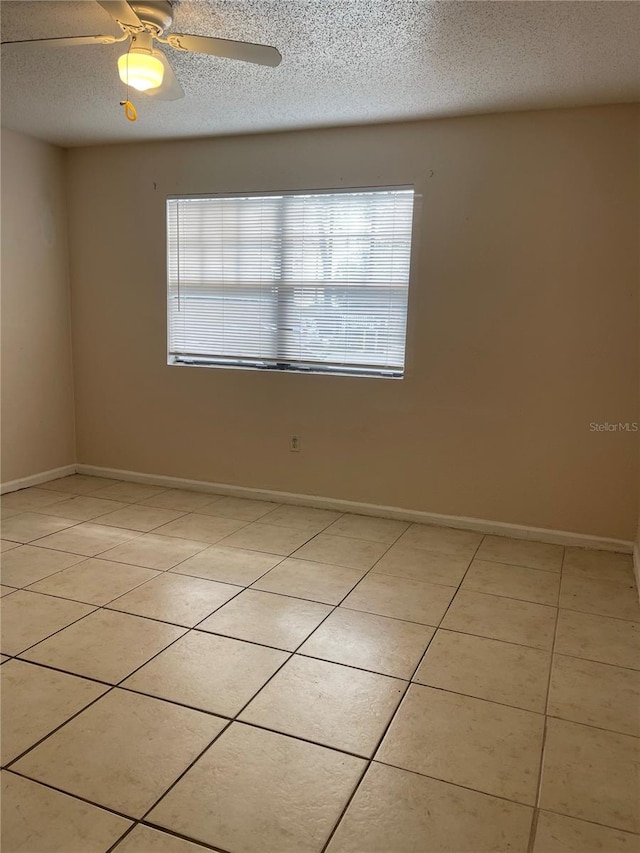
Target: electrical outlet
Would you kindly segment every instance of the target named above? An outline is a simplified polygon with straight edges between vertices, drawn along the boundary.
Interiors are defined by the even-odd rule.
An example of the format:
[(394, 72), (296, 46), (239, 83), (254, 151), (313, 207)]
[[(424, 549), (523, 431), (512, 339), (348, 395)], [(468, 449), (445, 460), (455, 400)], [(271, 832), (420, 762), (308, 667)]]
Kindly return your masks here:
[(291, 452), (300, 452), (300, 437), (296, 435), (292, 435), (289, 440), (289, 448)]

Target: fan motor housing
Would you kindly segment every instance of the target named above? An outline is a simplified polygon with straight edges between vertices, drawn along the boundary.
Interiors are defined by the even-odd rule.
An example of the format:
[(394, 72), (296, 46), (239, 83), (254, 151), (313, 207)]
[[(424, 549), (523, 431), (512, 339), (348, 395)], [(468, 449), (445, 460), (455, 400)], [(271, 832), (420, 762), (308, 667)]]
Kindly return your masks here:
[(162, 35), (166, 30), (170, 28), (173, 22), (173, 11), (172, 4), (166, 0), (144, 0), (144, 2), (136, 2), (136, 0), (130, 0), (129, 4), (145, 27), (156, 35)]

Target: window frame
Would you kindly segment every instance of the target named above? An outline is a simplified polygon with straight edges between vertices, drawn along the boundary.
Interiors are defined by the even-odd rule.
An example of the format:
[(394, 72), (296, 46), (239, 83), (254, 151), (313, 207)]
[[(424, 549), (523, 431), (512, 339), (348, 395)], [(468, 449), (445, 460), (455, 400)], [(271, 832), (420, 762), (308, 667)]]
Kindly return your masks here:
[[(166, 349), (167, 367), (199, 367), (238, 370), (250, 370), (277, 373), (354, 377), (377, 379), (405, 379), (407, 372), (407, 350), (409, 334), (409, 301), (413, 276), (416, 224), (420, 198), (414, 183), (393, 184), (340, 187), (300, 188), (281, 190), (186, 193), (165, 195), (166, 283)], [(293, 364), (254, 357), (221, 356), (207, 357), (200, 355), (190, 357), (186, 354), (177, 357), (170, 352), (170, 323), (169, 232), (168, 201), (208, 199), (258, 198), (313, 195), (333, 195), (387, 191), (411, 191), (413, 195), (407, 282), (406, 287), (406, 313), (404, 329), (404, 356), (402, 368), (396, 369), (385, 366), (332, 364), (327, 362), (299, 361)], [(277, 300), (277, 311), (281, 311), (280, 300)]]

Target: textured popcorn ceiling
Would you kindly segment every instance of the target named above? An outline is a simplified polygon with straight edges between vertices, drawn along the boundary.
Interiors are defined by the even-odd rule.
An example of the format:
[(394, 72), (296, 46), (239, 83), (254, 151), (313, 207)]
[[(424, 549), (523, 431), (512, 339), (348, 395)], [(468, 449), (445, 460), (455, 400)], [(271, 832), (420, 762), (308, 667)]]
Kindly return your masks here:
[[(184, 0), (175, 4), (174, 31), (261, 42), (277, 46), (284, 60), (276, 70), (224, 59), (180, 53), (164, 46), (186, 94), (185, 100), (162, 103), (137, 95), (138, 122), (127, 123), (118, 102), (125, 95), (115, 67), (123, 45), (48, 48), (35, 46), (2, 49), (2, 119), (5, 126), (64, 145), (226, 134), (502, 111), (636, 101), (640, 99), (640, 2), (435, 2), (404, 0)], [(117, 32), (108, 15), (93, 1), (4, 0), (0, 5), (3, 40)]]

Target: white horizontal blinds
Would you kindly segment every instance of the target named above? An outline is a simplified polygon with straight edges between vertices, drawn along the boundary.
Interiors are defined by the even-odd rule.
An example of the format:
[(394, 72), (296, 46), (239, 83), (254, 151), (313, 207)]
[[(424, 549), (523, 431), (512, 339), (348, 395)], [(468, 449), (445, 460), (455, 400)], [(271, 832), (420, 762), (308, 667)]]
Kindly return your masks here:
[(281, 196), (168, 200), (169, 282), (169, 350), (173, 357), (253, 361), (284, 367), (308, 366), (399, 371), (403, 370), (413, 202), (413, 189), (292, 194)]
[(186, 199), (168, 200), (169, 352), (175, 356), (246, 358), (271, 358), (275, 356), (277, 301), (276, 284), (280, 276), (281, 214), (280, 198)]
[(403, 368), (410, 258), (413, 193), (412, 189), (289, 196), (284, 198), (284, 221), (281, 296), (281, 335), (279, 354), (285, 361), (330, 363), (336, 365), (368, 366), (396, 370)]

